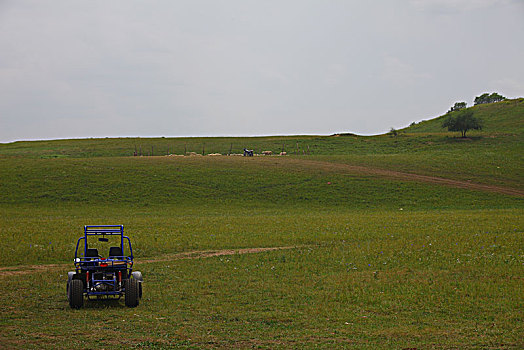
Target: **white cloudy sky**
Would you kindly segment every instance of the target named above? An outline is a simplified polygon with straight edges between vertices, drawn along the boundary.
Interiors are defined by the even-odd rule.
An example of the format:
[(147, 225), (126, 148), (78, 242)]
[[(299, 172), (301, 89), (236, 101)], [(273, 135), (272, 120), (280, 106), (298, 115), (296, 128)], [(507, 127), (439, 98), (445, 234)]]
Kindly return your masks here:
[(480, 93), (496, 91), (508, 97), (524, 96), (524, 0), (518, 0), (204, 0), (126, 1), (68, 0), (0, 0), (0, 142), (35, 139), (119, 136), (157, 136), (327, 134), (338, 132), (377, 134), (442, 114), (456, 101), (471, 102)]

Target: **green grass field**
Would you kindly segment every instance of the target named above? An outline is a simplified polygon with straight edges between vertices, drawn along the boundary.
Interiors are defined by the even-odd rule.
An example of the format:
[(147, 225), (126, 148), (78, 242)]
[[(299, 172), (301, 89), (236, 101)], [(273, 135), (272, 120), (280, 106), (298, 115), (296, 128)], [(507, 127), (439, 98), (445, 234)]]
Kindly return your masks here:
[[(2, 344), (27, 348), (79, 347), (198, 348), (260, 347), (267, 348), (311, 347), (400, 348), (414, 347), (423, 348), (517, 348), (522, 346), (523, 287), (522, 280), (522, 209), (405, 211), (393, 210), (356, 210), (260, 209), (250, 213), (225, 209), (191, 210), (184, 206), (138, 209), (104, 207), (28, 209), (16, 208), (3, 211), (2, 237), (19, 237), (9, 247), (18, 246), (16, 251), (2, 249), (3, 257), (10, 256), (13, 262), (2, 260), (3, 265), (61, 263), (65, 264), (27, 272), (27, 267), (4, 271), (0, 304), (2, 315)], [(146, 277), (145, 297), (137, 309), (127, 309), (122, 303), (90, 302), (82, 310), (70, 310), (65, 297), (65, 279), (75, 240), (86, 222), (122, 222), (134, 240), (137, 265)], [(179, 260), (163, 254), (187, 251), (230, 248), (279, 246), (296, 248), (260, 253)], [(140, 264), (140, 259), (165, 257), (165, 261)], [(17, 257), (26, 253), (26, 262)]]
[[(254, 138), (156, 139), (103, 139), (20, 142), (0, 146), (0, 348), (42, 349), (99, 348), (109, 349), (132, 348), (156, 349), (173, 348), (320, 348), (515, 349), (524, 348), (524, 200), (522, 123), (521, 104), (505, 102), (481, 107), (514, 128), (515, 132), (484, 130), (463, 141), (441, 130), (408, 130), (398, 136), (307, 136)], [(82, 310), (70, 310), (65, 293), (67, 271), (71, 271), (76, 241), (86, 224), (123, 224), (134, 245), (136, 267), (144, 273), (144, 298), (136, 309), (126, 308), (123, 302), (87, 302)], [(262, 157), (201, 157), (131, 156), (135, 146), (170, 153), (198, 151), (227, 153), (230, 147), (280, 150), (284, 142), (290, 154), (298, 141), (301, 155)], [(456, 180), (458, 185), (447, 185), (409, 177), (413, 174)], [(373, 170), (402, 171), (403, 177), (379, 173)], [(513, 189), (510, 195), (500, 189)]]

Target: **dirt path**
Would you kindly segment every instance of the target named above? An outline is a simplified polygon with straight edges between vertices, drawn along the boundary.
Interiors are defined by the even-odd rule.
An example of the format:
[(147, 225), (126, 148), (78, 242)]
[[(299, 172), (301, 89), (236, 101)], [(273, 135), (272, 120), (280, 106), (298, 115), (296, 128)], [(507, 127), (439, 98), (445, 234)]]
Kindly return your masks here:
[(173, 260), (190, 259), (194, 259), (207, 258), (211, 257), (232, 255), (241, 254), (251, 254), (270, 251), (279, 250), (283, 250), (296, 248), (296, 246), (289, 246), (285, 247), (277, 247), (255, 248), (233, 249), (221, 250), (199, 251), (187, 252), (169, 255), (164, 256), (156, 259), (150, 259), (140, 260), (140, 263), (147, 263), (169, 261)]
[[(286, 246), (284, 247), (266, 247), (252, 248), (234, 249), (216, 250), (198, 251), (184, 252), (164, 255), (158, 258), (152, 259), (141, 259), (135, 260), (139, 263), (152, 263), (177, 260), (186, 259), (200, 259), (220, 256), (224, 256), (240, 254), (251, 254), (279, 250), (284, 250), (297, 248), (297, 246)], [(0, 267), (0, 277), (18, 275), (29, 274), (44, 270), (63, 269), (74, 269), (72, 264), (67, 264), (62, 264), (25, 265), (2, 267)]]
[(314, 166), (323, 169), (329, 169), (342, 172), (365, 174), (374, 175), (402, 180), (416, 181), (421, 182), (437, 184), (458, 188), (482, 191), (502, 194), (521, 197), (524, 197), (524, 192), (517, 189), (476, 183), (424, 175), (387, 170), (363, 166), (352, 165), (337, 163), (323, 161), (305, 160), (299, 160), (304, 164)]

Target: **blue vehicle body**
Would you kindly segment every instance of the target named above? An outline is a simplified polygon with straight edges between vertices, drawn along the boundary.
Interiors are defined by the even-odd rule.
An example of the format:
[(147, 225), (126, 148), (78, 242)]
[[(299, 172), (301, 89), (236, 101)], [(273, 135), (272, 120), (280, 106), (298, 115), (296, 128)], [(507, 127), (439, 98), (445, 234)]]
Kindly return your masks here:
[[(90, 225), (84, 227), (84, 235), (78, 239), (75, 251), (75, 271), (68, 274), (67, 292), (71, 307), (78, 308), (82, 306), (84, 296), (90, 299), (104, 299), (113, 298), (118, 299), (125, 295), (127, 306), (137, 306), (142, 293), (142, 276), (140, 272), (133, 271), (134, 258), (130, 238), (124, 235), (124, 225)], [(110, 237), (113, 242), (117, 241), (118, 245), (109, 248), (109, 252), (105, 257), (99, 254), (98, 249), (90, 247), (89, 242), (95, 239), (102, 242), (108, 242)], [(80, 243), (83, 242), (83, 251), (79, 252)], [(126, 240), (129, 253), (125, 255), (126, 249)]]

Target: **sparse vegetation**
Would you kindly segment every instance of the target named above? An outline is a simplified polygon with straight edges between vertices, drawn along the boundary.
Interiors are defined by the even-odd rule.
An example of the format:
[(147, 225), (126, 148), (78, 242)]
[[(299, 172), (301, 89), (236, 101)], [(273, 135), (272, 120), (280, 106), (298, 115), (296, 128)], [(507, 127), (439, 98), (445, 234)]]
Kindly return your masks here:
[(397, 129), (396, 131), (396, 129), (392, 127), (389, 132), (388, 134), (391, 136), (398, 136), (399, 133)]

